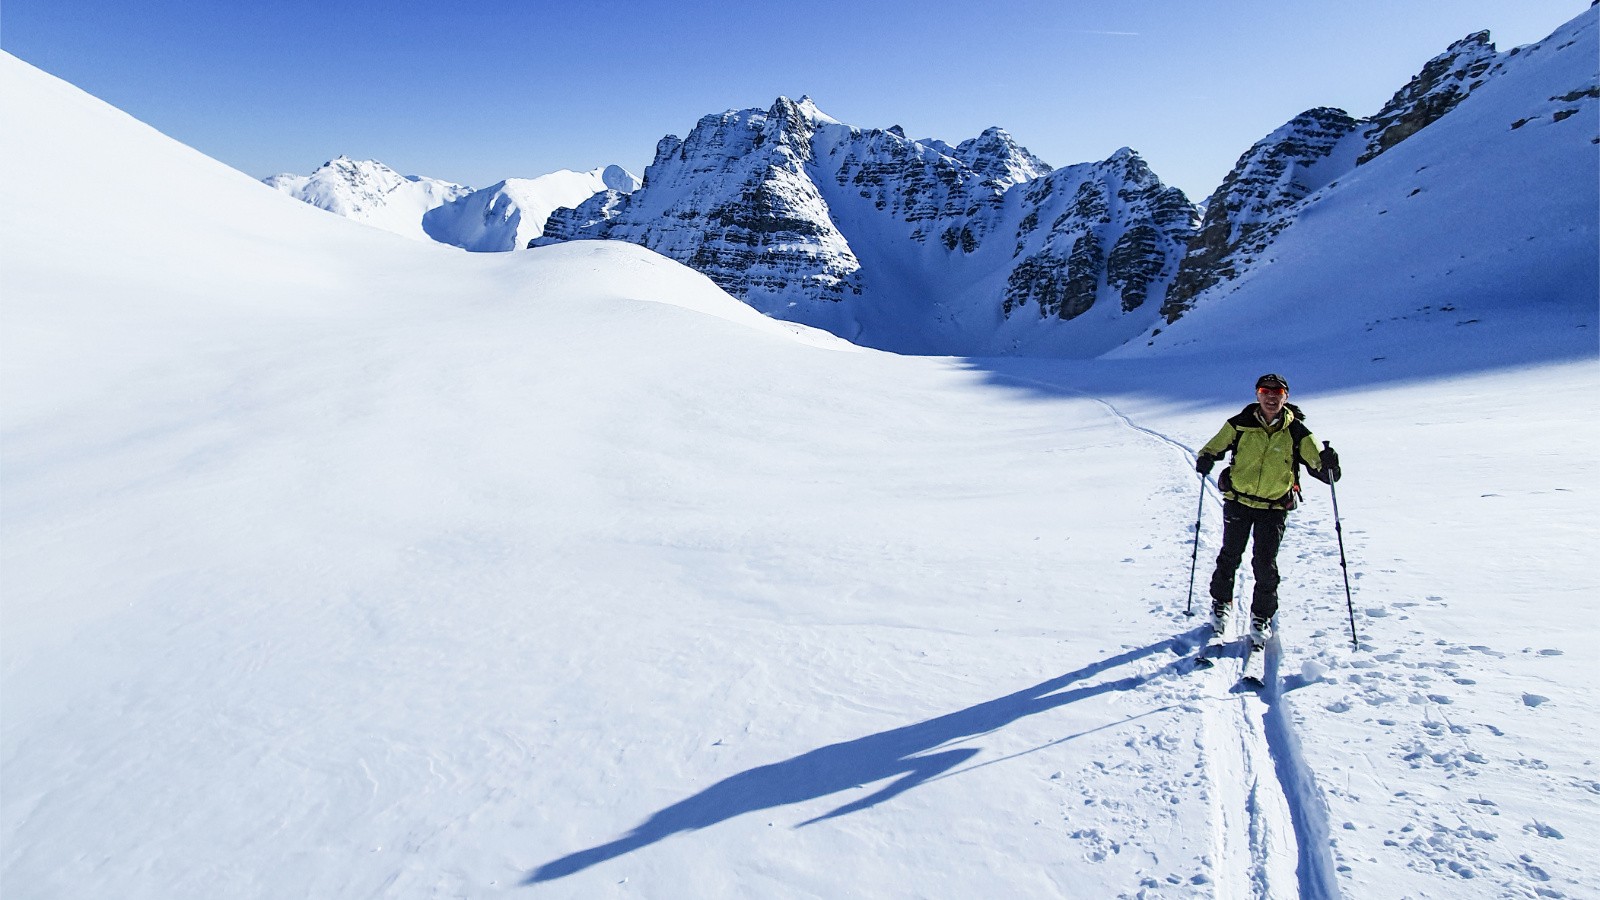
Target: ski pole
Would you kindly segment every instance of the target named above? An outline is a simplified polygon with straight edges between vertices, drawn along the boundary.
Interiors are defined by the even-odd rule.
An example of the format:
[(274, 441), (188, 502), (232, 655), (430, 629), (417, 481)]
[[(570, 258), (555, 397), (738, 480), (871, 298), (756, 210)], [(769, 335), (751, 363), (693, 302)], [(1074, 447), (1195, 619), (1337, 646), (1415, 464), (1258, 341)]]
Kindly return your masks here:
[[(1337, 496), (1334, 481), (1330, 480), (1329, 484), (1335, 521), (1335, 528), (1340, 554), (1340, 563), (1343, 574), (1352, 639), (1352, 647), (1356, 650), (1360, 650), (1355, 624), (1348, 568), (1342, 534), (1342, 527), (1338, 511)], [(1331, 447), (1331, 442), (1324, 441), (1324, 449)]]
[(1200, 499), (1194, 531), (1194, 538), (1191, 562), (1191, 573), (1185, 615), (1192, 617), (1194, 613), (1192, 604), (1198, 549), (1198, 540), (1202, 522), (1205, 494), (1205, 476), (1202, 472), (1200, 476)]

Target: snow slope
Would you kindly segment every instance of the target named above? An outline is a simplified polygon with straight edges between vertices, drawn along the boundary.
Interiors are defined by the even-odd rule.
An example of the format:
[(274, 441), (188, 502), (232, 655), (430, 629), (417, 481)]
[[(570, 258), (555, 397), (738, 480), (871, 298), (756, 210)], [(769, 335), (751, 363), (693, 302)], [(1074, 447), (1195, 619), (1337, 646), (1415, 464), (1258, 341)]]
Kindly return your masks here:
[[(0, 55), (3, 168), (14, 191), (0, 211), (0, 578), (0, 893), (28, 897), (556, 896), (1588, 897), (1600, 892), (1594, 695), (1596, 467), (1596, 354), (1526, 347), (1470, 374), (1352, 369), (1355, 346), (1070, 363), (893, 357), (760, 316), (686, 268), (634, 246), (587, 241), (515, 254), (475, 255), (416, 244), (313, 211), (179, 145), (12, 57)], [(1235, 664), (1189, 672), (1194, 623), (1182, 615), (1197, 487), (1190, 457), (1267, 368), (1283, 371), (1350, 473), (1339, 490), (1363, 651), (1346, 650), (1344, 600), (1325, 491), (1315, 485), (1286, 542), (1283, 632), (1264, 695), (1234, 693)], [(1393, 326), (1424, 357), (1456, 358), (1468, 331), (1421, 316)], [(102, 203), (101, 240), (86, 245), (52, 209)], [(1200, 566), (1214, 549), (1218, 513), (1205, 499)]]

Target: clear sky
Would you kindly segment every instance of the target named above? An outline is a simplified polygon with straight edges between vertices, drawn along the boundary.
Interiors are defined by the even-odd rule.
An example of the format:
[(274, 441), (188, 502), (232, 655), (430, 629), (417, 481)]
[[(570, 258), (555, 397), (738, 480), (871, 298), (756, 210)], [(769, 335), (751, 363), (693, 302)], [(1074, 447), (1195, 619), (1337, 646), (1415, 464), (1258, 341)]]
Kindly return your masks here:
[(825, 113), (860, 128), (902, 125), (909, 135), (958, 142), (998, 124), (1055, 167), (1104, 158), (1124, 145), (1141, 152), (1160, 178), (1203, 200), (1250, 145), (1306, 108), (1335, 105), (1357, 116), (1371, 115), (1428, 60), (1468, 33), (1488, 28), (1500, 50), (1538, 40), (1589, 6), (1588, 0), (1351, 0), (1305, 3), (1276, 0), (1098, 0), (814, 0), (782, 3), (699, 0), (483, 0), (474, 4), (423, 0), (280, 0), (256, 3), (194, 0), (5, 0), (0, 7), (0, 46), (254, 177), (311, 170), (336, 155), (378, 159), (399, 170), (482, 187), (502, 179), (617, 163), (641, 174), (663, 134), (685, 135), (701, 116), (733, 108), (768, 107), (775, 97), (810, 95)]

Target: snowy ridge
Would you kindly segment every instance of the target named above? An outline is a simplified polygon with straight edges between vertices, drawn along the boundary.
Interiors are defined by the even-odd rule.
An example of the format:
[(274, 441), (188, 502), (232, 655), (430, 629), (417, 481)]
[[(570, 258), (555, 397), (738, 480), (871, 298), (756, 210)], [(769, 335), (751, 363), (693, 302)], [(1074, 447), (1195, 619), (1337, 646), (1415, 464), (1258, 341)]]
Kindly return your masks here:
[(427, 240), (421, 224), (425, 212), (469, 195), (471, 188), (431, 178), (402, 175), (384, 164), (371, 160), (354, 160), (341, 156), (326, 163), (308, 176), (281, 174), (264, 179), (267, 185), (320, 209), (417, 240)]
[[(1460, 40), (1432, 60), (1375, 115), (1368, 122), (1364, 132), (1367, 138), (1367, 145), (1356, 164), (1368, 162), (1446, 114), (1486, 81), (1503, 62), (1486, 30)], [(1505, 55), (1506, 60), (1519, 51), (1515, 50)]]
[[(1249, 148), (1206, 204), (1204, 220), (1183, 194), (1167, 187), (1127, 148), (1104, 162), (1051, 170), (998, 127), (954, 147), (937, 140), (911, 141), (900, 128), (859, 130), (822, 114), (810, 99), (704, 117), (686, 139), (664, 137), (637, 195), (606, 193), (553, 215), (539, 244), (599, 237), (639, 243), (704, 272), (729, 292), (769, 315), (820, 327), (859, 343), (905, 353), (1092, 357), (1126, 345), (1182, 346), (1192, 328), (1169, 328), (1198, 306), (1215, 304), (1286, 259), (1286, 278), (1304, 286), (1325, 277), (1306, 268), (1305, 253), (1278, 251), (1279, 238), (1302, 221), (1316, 220), (1346, 246), (1387, 231), (1388, 221), (1375, 229), (1344, 202), (1356, 183), (1386, 191), (1420, 179), (1384, 157), (1421, 142), (1402, 156), (1450, 156), (1450, 169), (1425, 176), (1479, 188), (1479, 195), (1430, 204), (1407, 224), (1433, 234), (1486, 215), (1506, 225), (1527, 219), (1500, 209), (1525, 209), (1550, 221), (1570, 221), (1568, 210), (1549, 218), (1551, 195), (1542, 178), (1544, 156), (1562, 152), (1570, 171), (1591, 171), (1593, 150), (1578, 114), (1597, 99), (1592, 74), (1580, 70), (1585, 37), (1585, 14), (1541, 44), (1500, 54), (1482, 31), (1450, 46), (1368, 120), (1331, 108), (1309, 109)], [(1514, 248), (1515, 237), (1502, 232), (1477, 249), (1499, 284), (1521, 276), (1511, 253), (1558, 265), (1583, 253), (1581, 233), (1557, 247)], [(1523, 176), (1491, 183), (1478, 146), (1501, 143), (1497, 164)], [(1559, 135), (1532, 131), (1514, 146), (1503, 145), (1506, 130), (1542, 120), (1566, 124)], [(1438, 278), (1456, 274), (1441, 253), (1412, 261), (1447, 269), (1428, 273), (1435, 295), (1455, 292)], [(1377, 248), (1415, 247), (1407, 236), (1391, 234)], [(1341, 249), (1337, 257), (1349, 266), (1371, 252)], [(1399, 315), (1450, 305), (1442, 303), (1388, 312)], [(1384, 279), (1392, 269), (1378, 264), (1369, 275)], [(1493, 101), (1470, 102), (1485, 91)]]
[(1166, 295), (1161, 311), (1170, 325), (1192, 306), (1195, 296), (1220, 283), (1230, 281), (1254, 264), (1274, 238), (1294, 221), (1305, 198), (1351, 168), (1353, 156), (1360, 146), (1359, 123), (1339, 109), (1317, 108), (1301, 114), (1253, 146), (1241, 157), (1208, 202), (1200, 230), (1188, 247), (1174, 283)]
[(373, 160), (358, 161), (342, 156), (327, 163), (308, 176), (281, 173), (263, 180), (267, 185), (314, 206), (354, 220), (418, 240), (431, 240), (479, 252), (505, 251), (520, 248), (541, 233), (552, 210), (580, 203), (597, 192), (612, 191), (625, 194), (639, 187), (639, 179), (615, 164), (585, 172), (563, 170), (530, 179), (507, 179), (481, 190), (421, 176), (404, 176), (388, 166)]

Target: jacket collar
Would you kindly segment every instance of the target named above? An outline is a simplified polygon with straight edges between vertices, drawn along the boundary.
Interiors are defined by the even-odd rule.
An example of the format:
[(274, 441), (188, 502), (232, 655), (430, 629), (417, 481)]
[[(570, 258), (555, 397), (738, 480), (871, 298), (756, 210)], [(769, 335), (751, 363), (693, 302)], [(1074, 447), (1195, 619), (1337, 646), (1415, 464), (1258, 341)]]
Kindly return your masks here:
[(1275, 420), (1268, 422), (1262, 413), (1258, 403), (1253, 410), (1254, 419), (1266, 429), (1273, 432), (1286, 427), (1294, 418), (1294, 412), (1286, 405)]

